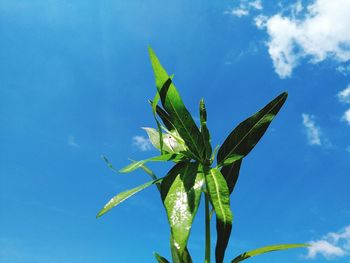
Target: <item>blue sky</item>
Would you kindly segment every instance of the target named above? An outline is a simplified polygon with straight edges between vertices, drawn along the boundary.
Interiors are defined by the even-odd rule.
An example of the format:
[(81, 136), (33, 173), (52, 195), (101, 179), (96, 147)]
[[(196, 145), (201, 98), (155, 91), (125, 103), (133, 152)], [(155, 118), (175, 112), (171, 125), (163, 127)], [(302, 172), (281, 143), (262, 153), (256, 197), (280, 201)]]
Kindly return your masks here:
[[(275, 243), (313, 242), (313, 250), (297, 250), (266, 255), (250, 260), (258, 263), (327, 262), (350, 263), (350, 177), (350, 35), (349, 0), (283, 1), (205, 1), (201, 0), (185, 1), (136, 1), (0, 0), (0, 179), (0, 226), (0, 260), (7, 263), (74, 262), (154, 262), (152, 252), (157, 251), (170, 259), (168, 244), (169, 232), (164, 211), (155, 187), (147, 189), (97, 220), (94, 215), (116, 193), (146, 182), (149, 178), (140, 171), (129, 174), (114, 174), (99, 157), (104, 153), (118, 169), (128, 163), (127, 158), (140, 159), (155, 155), (140, 127), (155, 126), (147, 100), (155, 94), (153, 75), (146, 48), (151, 45), (168, 71), (175, 74), (174, 80), (187, 106), (196, 118), (199, 100), (203, 97), (207, 105), (209, 127), (213, 136), (213, 145), (220, 144), (237, 124), (255, 112), (282, 91), (288, 90), (290, 98), (260, 143), (244, 161), (239, 181), (230, 203), (235, 216), (232, 237), (227, 253), (227, 262), (244, 250)], [(196, 263), (203, 261), (203, 212), (199, 211), (195, 221), (189, 246)], [(163, 175), (168, 167), (151, 164), (158, 175)]]

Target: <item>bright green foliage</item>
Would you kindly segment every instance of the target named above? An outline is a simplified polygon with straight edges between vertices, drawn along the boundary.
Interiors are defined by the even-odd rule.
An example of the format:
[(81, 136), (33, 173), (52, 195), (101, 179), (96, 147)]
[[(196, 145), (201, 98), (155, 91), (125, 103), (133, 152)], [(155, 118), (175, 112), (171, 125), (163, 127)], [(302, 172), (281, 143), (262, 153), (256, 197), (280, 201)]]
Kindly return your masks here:
[(150, 185), (158, 183), (158, 182), (163, 179), (158, 179), (151, 181), (139, 186), (134, 188), (130, 190), (125, 191), (117, 195), (110, 200), (97, 215), (98, 218), (119, 204), (135, 194), (140, 191), (150, 186)]
[[(207, 126), (207, 112), (203, 98), (200, 102), (199, 107), (200, 128), (197, 126), (192, 116), (185, 106), (172, 80), (174, 76), (169, 76), (152, 49), (148, 48), (155, 77), (156, 89), (156, 96), (150, 101), (157, 128), (144, 128), (153, 146), (160, 151), (160, 155), (145, 160), (137, 161), (131, 160), (131, 164), (118, 171), (122, 173), (128, 173), (140, 168), (151, 177), (152, 181), (121, 193), (112, 198), (97, 215), (98, 218), (128, 198), (140, 191), (154, 184), (158, 187), (167, 216), (170, 228), (170, 245), (173, 263), (193, 263), (190, 253), (187, 247), (192, 225), (203, 193), (205, 201), (205, 263), (210, 263), (211, 258), (210, 231), (211, 210), (215, 213), (217, 238), (215, 253), (216, 263), (222, 263), (231, 233), (233, 216), (230, 205), (230, 196), (234, 190), (238, 177), (243, 158), (249, 154), (261, 138), (287, 99), (287, 93), (282, 93), (255, 114), (239, 124), (228, 136), (221, 147), (217, 147), (212, 151), (210, 131)], [(265, 247), (243, 253), (230, 262), (236, 263), (257, 255), (273, 251), (308, 246), (303, 244), (284, 244)], [(165, 177), (158, 179), (154, 172), (144, 165), (152, 161), (162, 162), (171, 161), (174, 165)], [(155, 259), (160, 263), (168, 263), (169, 261), (155, 252)], [(109, 168), (116, 171), (107, 158), (103, 157)], [(216, 154), (217, 166), (212, 166)], [(158, 105), (159, 100), (163, 106)]]
[(166, 161), (179, 161), (185, 157), (183, 154), (179, 154), (172, 153), (168, 154), (164, 154), (159, 156), (153, 157), (148, 159), (135, 162), (133, 162), (127, 166), (118, 171), (121, 173), (128, 173), (133, 171), (139, 168), (147, 162), (156, 161), (161, 161), (159, 162)]
[(202, 187), (204, 182), (204, 177), (202, 173), (197, 173), (198, 169), (198, 163), (180, 162), (174, 166), (163, 180), (161, 184), (161, 196), (166, 210), (175, 248), (179, 257), (182, 258), (184, 250), (186, 246), (193, 220), (198, 208), (199, 203), (202, 191)]
[(231, 261), (231, 263), (237, 263), (245, 260), (251, 257), (262, 254), (275, 251), (290, 249), (295, 248), (308, 247), (308, 245), (306, 244), (278, 244), (280, 245), (275, 245), (267, 246), (257, 249), (246, 252), (240, 255)]

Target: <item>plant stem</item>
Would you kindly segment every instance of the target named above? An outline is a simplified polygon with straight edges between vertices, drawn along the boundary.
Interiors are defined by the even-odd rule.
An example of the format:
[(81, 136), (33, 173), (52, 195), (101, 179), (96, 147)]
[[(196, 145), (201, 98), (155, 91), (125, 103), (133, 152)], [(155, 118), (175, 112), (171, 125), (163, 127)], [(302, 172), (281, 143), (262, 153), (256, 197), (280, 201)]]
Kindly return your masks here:
[(210, 243), (210, 213), (209, 202), (209, 198), (207, 193), (205, 193), (205, 232), (205, 263), (210, 263), (211, 246)]

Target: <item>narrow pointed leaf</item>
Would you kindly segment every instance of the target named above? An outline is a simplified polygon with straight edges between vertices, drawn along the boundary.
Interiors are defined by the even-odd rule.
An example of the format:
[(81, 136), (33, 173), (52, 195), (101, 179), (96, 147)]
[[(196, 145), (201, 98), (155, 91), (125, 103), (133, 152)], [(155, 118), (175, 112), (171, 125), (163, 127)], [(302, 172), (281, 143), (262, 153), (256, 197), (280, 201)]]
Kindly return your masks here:
[(109, 168), (114, 172), (118, 173), (118, 172), (114, 167), (110, 161), (108, 160), (106, 156), (102, 155), (101, 158), (104, 160), (108, 167)]
[(180, 162), (173, 167), (161, 183), (161, 197), (166, 210), (169, 223), (170, 224), (172, 240), (171, 245), (180, 259), (184, 262), (184, 253), (190, 232), (193, 220), (196, 214), (200, 200), (202, 190), (202, 186), (204, 182), (203, 174), (197, 173), (198, 164), (186, 162)]
[(211, 203), (215, 211), (217, 223), (217, 228), (219, 224), (219, 228), (217, 230), (217, 243), (215, 253), (217, 263), (222, 263), (230, 235), (232, 227), (232, 222), (233, 216), (230, 207), (229, 190), (226, 182), (224, 177), (218, 169), (213, 168), (205, 172), (205, 176), (207, 188), (209, 195)]
[(230, 204), (229, 193), (228, 187), (224, 178), (220, 171), (216, 168), (211, 168), (209, 171), (205, 172), (205, 176), (207, 188), (209, 195), (211, 203), (214, 209), (219, 220), (227, 224), (232, 224), (232, 213), (230, 208)]
[(200, 131), (202, 135), (204, 145), (205, 149), (205, 153), (206, 159), (210, 159), (212, 153), (211, 140), (210, 134), (206, 124), (207, 118), (207, 116), (205, 104), (203, 99), (201, 99), (200, 104), (200, 119), (201, 127)]
[(182, 154), (174, 154), (169, 153), (171, 154), (165, 154), (147, 159), (139, 161), (133, 162), (127, 166), (118, 171), (121, 173), (128, 173), (133, 171), (139, 168), (144, 164), (151, 161), (179, 161), (184, 158), (184, 155)]
[[(216, 255), (219, 260), (223, 260), (224, 254), (230, 238), (232, 227), (230, 226), (225, 226), (223, 222), (219, 220), (216, 220), (217, 238), (217, 242)], [(227, 184), (230, 195), (232, 193), (238, 178), (240, 168), (242, 160), (243, 159), (241, 159), (229, 165), (222, 167), (221, 172), (225, 179)]]
[(120, 193), (111, 199), (100, 211), (96, 216), (97, 218), (108, 212), (110, 210), (130, 197), (134, 195), (144, 189), (162, 180), (162, 178), (159, 179), (151, 181), (127, 191)]
[(202, 160), (204, 152), (204, 146), (202, 138), (200, 132), (188, 110), (186, 108), (176, 88), (172, 82), (164, 68), (163, 68), (155, 54), (151, 48), (149, 48), (149, 52), (152, 65), (155, 76), (156, 82), (156, 86), (161, 99), (162, 104), (165, 110), (169, 115), (173, 124), (180, 135), (186, 143), (189, 150), (197, 160)]
[(279, 244), (281, 245), (276, 245), (268, 246), (253, 250), (246, 252), (240, 255), (231, 261), (231, 263), (237, 263), (245, 260), (251, 257), (262, 254), (275, 251), (284, 250), (288, 249), (297, 248), (307, 247), (310, 245), (304, 244)]
[(225, 224), (216, 217), (216, 226), (217, 238), (215, 252), (216, 262), (218, 263), (222, 263), (224, 259), (226, 249), (229, 242), (230, 237), (232, 229), (232, 224)]
[(158, 254), (159, 253), (154, 253), (155, 258), (157, 259), (158, 263), (169, 263), (169, 261), (163, 257)]
[(230, 134), (226, 139), (221, 147), (218, 152), (217, 158), (219, 166), (227, 165), (246, 156), (254, 147), (258, 142), (261, 138), (274, 118), (281, 108), (286, 100), (288, 95), (284, 92), (274, 99), (258, 112), (249, 118), (239, 124)]
[[(139, 167), (150, 176), (153, 180), (157, 180), (158, 179), (154, 172), (149, 168), (145, 165), (144, 164)], [(160, 191), (160, 182), (157, 182), (156, 185), (159, 191)], [(131, 160), (132, 162), (136, 162), (137, 161)]]

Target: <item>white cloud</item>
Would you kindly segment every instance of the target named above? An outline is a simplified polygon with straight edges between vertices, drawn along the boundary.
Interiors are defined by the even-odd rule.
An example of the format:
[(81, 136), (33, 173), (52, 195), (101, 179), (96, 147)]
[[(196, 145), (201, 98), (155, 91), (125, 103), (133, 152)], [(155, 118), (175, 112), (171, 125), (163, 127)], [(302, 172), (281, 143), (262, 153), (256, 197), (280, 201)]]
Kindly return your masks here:
[(250, 6), (258, 10), (262, 10), (263, 8), (261, 1), (262, 0), (254, 0), (256, 1), (249, 2), (249, 6)]
[(338, 62), (346, 62), (350, 60), (350, 0), (315, 0), (312, 4), (307, 7), (303, 18), (296, 18), (296, 14), (299, 14), (304, 8), (299, 0), (293, 6), (292, 10), (288, 16), (283, 15), (280, 13), (268, 18), (265, 24), (265, 28), (269, 36), (268, 46), (268, 50), (271, 57), (277, 74), (282, 78), (290, 77), (294, 68), (299, 64), (301, 59), (306, 58), (310, 59), (310, 63), (318, 63), (327, 59), (331, 59)]
[(248, 16), (251, 10), (262, 10), (263, 8), (261, 1), (261, 0), (248, 1), (246, 0), (241, 0), (239, 6), (239, 7), (230, 9), (224, 13), (226, 14), (230, 14), (239, 18), (244, 16)]
[(292, 10), (294, 16), (300, 14), (304, 9), (303, 5), (302, 4), (301, 0), (298, 0), (295, 4), (291, 6)]
[(350, 107), (346, 112), (345, 110), (344, 116), (343, 114), (342, 120), (346, 121), (348, 125), (349, 124), (350, 126)]
[(266, 27), (266, 24), (268, 20), (268, 17), (263, 15), (259, 15), (255, 17), (254, 20), (256, 26), (260, 29), (262, 29)]
[(308, 253), (305, 257), (309, 259), (314, 259), (317, 255), (321, 255), (327, 259), (330, 259), (336, 257), (348, 256), (350, 252), (350, 226), (346, 226), (342, 231), (336, 232), (331, 232), (321, 238), (320, 240), (307, 242), (311, 245), (308, 249)]
[(321, 131), (320, 127), (317, 126), (314, 119), (316, 118), (312, 115), (307, 114), (303, 113), (302, 115), (303, 123), (304, 127), (305, 127), (308, 139), (309, 144), (312, 145), (322, 145), (321, 138)]
[(345, 76), (350, 75), (350, 63), (348, 64), (341, 65), (336, 68), (336, 70)]
[(76, 142), (76, 141), (75, 137), (71, 135), (67, 137), (69, 138), (68, 139), (67, 142), (69, 146), (73, 147), (77, 147), (77, 148), (81, 146)]
[(248, 9), (243, 8), (239, 7), (241, 8), (233, 9), (231, 10), (231, 14), (237, 17), (241, 17), (249, 15), (249, 13)]
[(139, 150), (143, 151), (147, 151), (152, 149), (152, 145), (150, 141), (150, 140), (142, 136), (135, 136), (131, 139), (133, 140), (133, 145), (135, 145)]
[(348, 85), (348, 87), (338, 93), (338, 97), (340, 102), (346, 103), (350, 103), (350, 85)]
[(309, 249), (308, 254), (306, 257), (311, 259), (315, 258), (317, 254), (319, 254), (329, 259), (330, 258), (337, 256), (343, 256), (345, 253), (345, 251), (341, 248), (334, 245), (327, 241), (323, 240), (318, 240), (320, 241), (311, 241), (310, 243), (311, 247)]

